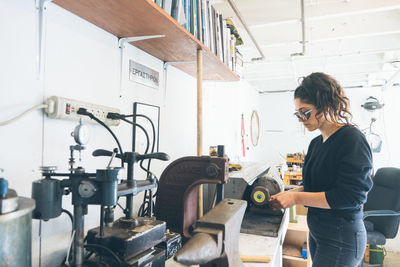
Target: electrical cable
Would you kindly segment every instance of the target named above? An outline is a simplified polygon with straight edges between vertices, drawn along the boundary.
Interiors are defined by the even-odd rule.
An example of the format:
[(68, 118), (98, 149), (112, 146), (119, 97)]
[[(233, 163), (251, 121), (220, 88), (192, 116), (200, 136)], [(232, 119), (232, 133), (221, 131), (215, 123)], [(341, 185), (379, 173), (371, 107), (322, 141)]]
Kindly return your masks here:
[[(146, 149), (144, 154), (147, 154), (149, 147), (149, 137), (147, 132), (144, 128), (144, 127), (138, 124), (136, 124), (124, 118), (122, 118), (120, 119), (135, 126), (140, 128), (144, 131), (146, 138), (147, 142)], [(140, 164), (141, 169), (145, 171), (146, 171), (148, 178), (150, 173), (153, 177), (155, 175), (148, 169), (147, 169), (141, 165)]]
[(120, 267), (124, 266), (119, 258), (113, 251), (106, 247), (102, 245), (98, 244), (87, 244), (83, 246), (86, 248), (98, 249), (102, 249), (106, 251), (116, 260)]
[[(128, 115), (115, 113), (108, 113), (106, 118), (113, 119), (119, 119), (137, 127), (141, 128), (145, 135), (147, 143), (146, 148), (144, 154), (147, 154), (149, 149), (150, 144), (150, 140), (147, 132), (145, 128), (139, 124), (130, 121), (125, 118), (132, 117), (142, 117), (149, 121), (151, 125), (153, 137), (152, 144), (151, 153), (155, 152), (154, 151), (155, 145), (155, 127), (153, 121), (147, 116), (143, 114), (132, 114)], [(142, 204), (139, 208), (138, 212), (138, 216), (145, 216), (146, 214), (150, 216), (149, 211), (149, 206), (145, 207), (146, 205), (150, 205), (150, 198), (151, 192), (149, 192), (149, 196), (147, 195), (149, 190), (145, 190), (144, 194), (144, 198)], [(143, 165), (144, 159), (142, 159), (139, 164), (140, 168), (146, 172), (146, 177), (148, 178), (152, 177), (153, 179), (155, 176), (150, 170), (151, 163), (151, 159), (148, 159), (148, 164), (146, 169)], [(156, 184), (158, 181), (156, 178)], [(156, 196), (157, 191), (154, 195)]]
[[(71, 212), (65, 209), (62, 209), (62, 212), (66, 214), (67, 214), (71, 221), (72, 226), (72, 230), (73, 230), (73, 216)], [(71, 233), (72, 236), (72, 231)]]
[[(141, 207), (142, 209), (141, 213), (139, 208), (138, 215), (138, 216), (142, 216), (142, 217), (147, 215), (150, 217), (153, 215), (149, 213), (150, 208), (149, 205), (151, 205), (150, 200), (152, 199), (151, 194), (152, 194), (151, 190), (145, 190), (144, 197)], [(143, 114), (132, 114), (130, 115), (123, 115), (126, 117), (142, 117), (148, 120), (148, 121), (151, 125), (152, 131), (153, 136), (151, 153), (155, 152), (154, 151), (155, 145), (155, 127), (153, 121), (147, 116)], [(149, 178), (154, 175), (149, 171), (150, 169), (151, 163), (151, 159), (148, 159), (146, 177)], [(141, 160), (139, 164), (140, 168), (145, 171), (145, 167), (143, 165), (144, 160)], [(145, 207), (146, 205), (147, 203), (147, 207)], [(149, 194), (149, 196), (146, 195)]]
[(13, 122), (19, 119), (25, 115), (35, 110), (40, 109), (46, 108), (49, 106), (46, 104), (39, 104), (27, 110), (13, 118), (6, 121), (0, 122), (0, 126), (3, 126)]
[[(153, 153), (156, 142), (156, 129), (155, 129), (153, 121), (147, 116), (142, 114), (134, 114), (126, 115), (122, 114), (120, 115), (126, 117), (124, 118), (133, 117), (141, 117), (146, 119), (150, 122), (153, 133), (153, 144), (151, 148), (151, 153)], [(145, 170), (144, 166), (143, 168), (143, 163), (144, 159), (142, 160), (141, 160), (139, 165), (142, 170)], [(147, 169), (150, 170), (151, 160), (150, 158), (147, 165)], [(147, 177), (148, 179), (150, 174), (148, 171), (147, 173)]]
[(145, 151), (144, 155), (145, 153), (146, 155), (149, 149), (150, 144), (148, 143), (150, 143), (149, 136), (145, 128), (142, 126), (138, 124), (132, 122), (124, 118), (119, 118), (122, 120), (126, 122), (135, 126), (135, 127), (139, 127), (144, 133), (146, 137), (147, 143)]
[(70, 243), (68, 249), (67, 254), (64, 261), (63, 260), (64, 264), (66, 264), (69, 258), (72, 247), (73, 242), (75, 234), (75, 230), (74, 229), (71, 236)]
[(111, 129), (104, 123), (93, 115), (93, 114), (89, 112), (85, 109), (83, 108), (79, 108), (79, 111), (78, 109), (77, 114), (84, 115), (88, 116), (107, 129), (107, 130), (112, 136), (115, 140), (118, 146), (121, 156), (121, 165), (122, 169), (124, 167), (123, 156), (123, 152), (122, 147), (118, 139)]

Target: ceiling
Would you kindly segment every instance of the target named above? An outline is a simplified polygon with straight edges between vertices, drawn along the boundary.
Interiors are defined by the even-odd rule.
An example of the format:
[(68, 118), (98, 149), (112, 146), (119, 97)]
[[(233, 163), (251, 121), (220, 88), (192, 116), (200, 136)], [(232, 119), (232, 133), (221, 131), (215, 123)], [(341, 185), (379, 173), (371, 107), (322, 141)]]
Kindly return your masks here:
[(245, 64), (242, 78), (248, 81), (261, 93), (267, 93), (291, 90), (296, 89), (298, 78), (319, 71), (325, 72), (337, 78), (342, 85), (347, 88), (360, 87), (382, 86), (389, 82), (396, 82), (400, 67), (400, 0), (304, 0), (304, 18), (305, 48), (303, 52), (302, 37), (301, 0), (232, 0), (240, 12), (242, 17), (262, 51), (265, 57), (257, 60), (261, 55), (228, 2), (220, 0), (213, 5), (217, 10), (223, 14), (224, 18), (231, 18), (235, 24), (245, 44), (238, 47), (244, 58)]

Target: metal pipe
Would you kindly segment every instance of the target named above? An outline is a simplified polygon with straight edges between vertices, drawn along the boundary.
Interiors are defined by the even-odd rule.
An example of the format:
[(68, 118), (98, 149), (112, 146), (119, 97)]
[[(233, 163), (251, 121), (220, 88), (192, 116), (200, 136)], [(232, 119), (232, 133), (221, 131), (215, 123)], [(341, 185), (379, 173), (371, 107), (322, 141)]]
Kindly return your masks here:
[(306, 38), (305, 21), (305, 7), (304, 0), (301, 0), (301, 15), (302, 33), (302, 52), (300, 53), (294, 53), (290, 55), (292, 56), (304, 56), (306, 52)]
[(259, 52), (261, 56), (261, 58), (256, 59), (259, 60), (265, 59), (265, 56), (257, 42), (251, 32), (242, 16), (240, 12), (234, 3), (233, 0), (228, 0), (228, 2), (231, 7), (240, 21), (243, 26), (254, 44)]
[(304, 0), (301, 0), (301, 14), (302, 32), (302, 44), (303, 50), (302, 54), (305, 55), (306, 51), (306, 37), (305, 20), (305, 7)]
[(397, 78), (398, 79), (400, 76), (400, 69), (396, 71), (394, 75), (389, 78), (389, 79), (382, 88), (382, 91), (384, 91), (391, 87)]
[(104, 236), (104, 207), (105, 206), (101, 205), (100, 212), (100, 236)]
[(78, 267), (79, 267), (83, 266), (84, 250), (84, 221), (83, 206), (81, 205), (74, 205), (74, 226), (75, 234), (74, 238), (73, 257), (73, 266)]

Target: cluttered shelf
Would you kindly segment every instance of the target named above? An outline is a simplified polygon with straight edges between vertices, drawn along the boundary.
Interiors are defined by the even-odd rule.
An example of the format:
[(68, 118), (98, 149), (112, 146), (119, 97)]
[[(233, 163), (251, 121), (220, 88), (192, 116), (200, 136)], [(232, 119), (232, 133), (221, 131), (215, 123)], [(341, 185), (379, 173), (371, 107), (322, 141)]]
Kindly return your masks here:
[(136, 41), (132, 44), (142, 50), (166, 62), (191, 62), (189, 63), (176, 65), (176, 67), (189, 74), (195, 77), (197, 72), (196, 63), (196, 51), (200, 48), (203, 52), (203, 80), (214, 80), (235, 81), (239, 80), (239, 76), (236, 74), (225, 64), (205, 45), (198, 40), (152, 0), (116, 0), (112, 1), (102, 0), (88, 0), (84, 1), (66, 0), (54, 0), (56, 4), (103, 29), (120, 38), (127, 37), (158, 35), (165, 35), (165, 37)]

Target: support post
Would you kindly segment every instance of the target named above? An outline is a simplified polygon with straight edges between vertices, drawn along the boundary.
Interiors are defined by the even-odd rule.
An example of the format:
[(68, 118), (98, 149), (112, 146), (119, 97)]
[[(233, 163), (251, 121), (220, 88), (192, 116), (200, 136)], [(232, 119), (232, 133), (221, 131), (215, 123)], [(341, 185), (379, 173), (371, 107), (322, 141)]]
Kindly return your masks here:
[[(197, 156), (202, 156), (203, 152), (202, 151), (202, 116), (202, 50), (198, 48), (197, 53)], [(198, 216), (199, 218), (203, 216), (203, 186), (201, 185), (199, 186), (198, 197)]]

